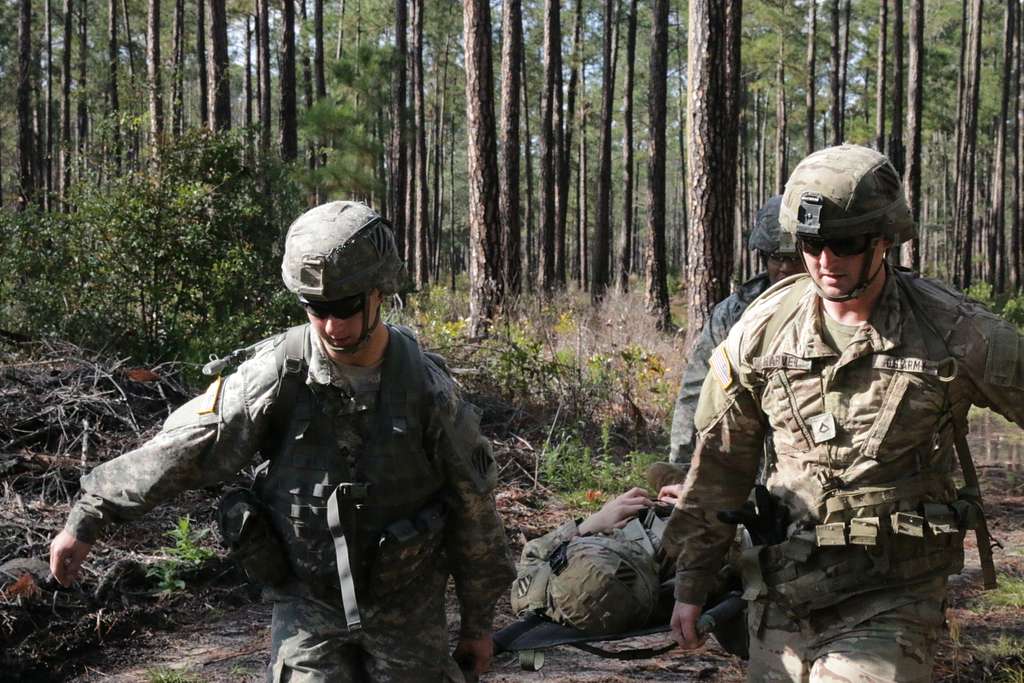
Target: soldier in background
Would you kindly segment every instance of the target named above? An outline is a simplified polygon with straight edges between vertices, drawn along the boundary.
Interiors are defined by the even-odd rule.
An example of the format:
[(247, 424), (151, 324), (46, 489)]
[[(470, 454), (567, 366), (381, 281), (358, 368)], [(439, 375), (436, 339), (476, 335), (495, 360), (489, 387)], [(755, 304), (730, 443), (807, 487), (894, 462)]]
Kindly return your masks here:
[(91, 547), (106, 526), (134, 519), (183, 490), (212, 485), (263, 459), (253, 490), (226, 495), (221, 511), (222, 533), (249, 575), (263, 582), (274, 603), (269, 681), (459, 681), (463, 676), (448, 650), (444, 594), (448, 575), (452, 574), (461, 609), (461, 633), (454, 657), (477, 675), (487, 669), (492, 653), (491, 631), (494, 604), (515, 576), (502, 524), (495, 508), (496, 469), (475, 408), (460, 399), (441, 358), (421, 351), (410, 330), (381, 323), (381, 302), (407, 278), (390, 227), (370, 208), (353, 202), (332, 202), (307, 211), (289, 227), (282, 266), (283, 281), (307, 312), (308, 323), (252, 347), (249, 360), (170, 416), (159, 434), (141, 447), (99, 466), (82, 479), (82, 493), (63, 530), (51, 543), (51, 571), (64, 586), (74, 581)]
[(754, 227), (748, 239), (748, 248), (756, 251), (765, 259), (766, 270), (743, 283), (735, 292), (715, 306), (692, 351), (683, 374), (682, 384), (674, 407), (671, 436), (670, 462), (688, 466), (692, 457), (695, 444), (694, 417), (701, 388), (708, 371), (708, 361), (715, 347), (725, 339), (729, 331), (749, 304), (772, 285), (784, 278), (802, 271), (803, 265), (795, 250), (794, 242), (789, 234), (780, 235), (779, 214), (782, 198), (779, 194), (769, 199), (757, 214)]
[[(893, 268), (884, 260), (886, 250), (914, 237), (915, 230), (899, 178), (888, 158), (862, 146), (844, 145), (815, 152), (799, 164), (788, 181), (780, 215), (783, 229), (796, 236), (808, 275), (786, 280), (765, 292), (746, 312), (713, 354), (694, 423), (701, 436), (682, 493), (665, 534), (682, 547), (677, 562), (673, 634), (685, 649), (700, 646), (694, 625), (735, 529), (715, 512), (741, 509), (754, 483), (765, 437), (771, 437), (775, 463), (766, 482), (778, 507), (770, 516), (784, 533), (745, 554), (743, 578), (749, 607), (750, 680), (929, 681), (944, 615), (948, 576), (962, 569), (964, 529), (977, 529), (987, 585), (995, 582), (976, 482), (965, 444), (966, 418), (971, 405), (989, 407), (1021, 426), (1024, 422), (1024, 339), (1013, 326), (946, 285)], [(956, 490), (952, 474), (958, 456), (969, 486)]]

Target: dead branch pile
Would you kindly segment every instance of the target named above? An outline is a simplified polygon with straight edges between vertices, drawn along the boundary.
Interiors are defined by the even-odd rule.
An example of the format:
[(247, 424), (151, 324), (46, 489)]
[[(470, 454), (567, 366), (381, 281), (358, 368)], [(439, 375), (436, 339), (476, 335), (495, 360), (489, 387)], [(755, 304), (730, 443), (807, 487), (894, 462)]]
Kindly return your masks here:
[(46, 466), (88, 465), (118, 454), (164, 420), (172, 409), (186, 400), (188, 391), (181, 377), (181, 366), (169, 363), (152, 368), (132, 367), (123, 359), (109, 359), (66, 343), (39, 345), (24, 350), (16, 356), (0, 354), (0, 472), (11, 469), (15, 460), (30, 461)]

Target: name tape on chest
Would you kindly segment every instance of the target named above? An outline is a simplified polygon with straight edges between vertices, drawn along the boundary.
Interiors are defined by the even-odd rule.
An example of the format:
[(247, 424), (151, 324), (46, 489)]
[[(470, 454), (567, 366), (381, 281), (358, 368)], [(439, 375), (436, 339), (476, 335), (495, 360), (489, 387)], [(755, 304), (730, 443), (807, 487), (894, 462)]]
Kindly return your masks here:
[(904, 372), (934, 376), (947, 381), (956, 375), (956, 361), (953, 357), (940, 361), (934, 361), (910, 357), (901, 357), (885, 355), (876, 355), (873, 360), (873, 368), (877, 369)]
[(724, 346), (719, 346), (714, 350), (709, 361), (709, 366), (711, 370), (723, 389), (728, 389), (733, 383), (732, 365)]
[(810, 370), (813, 365), (811, 360), (802, 358), (788, 354), (772, 354), (755, 358), (752, 363), (755, 370), (760, 372), (765, 370), (782, 369)]

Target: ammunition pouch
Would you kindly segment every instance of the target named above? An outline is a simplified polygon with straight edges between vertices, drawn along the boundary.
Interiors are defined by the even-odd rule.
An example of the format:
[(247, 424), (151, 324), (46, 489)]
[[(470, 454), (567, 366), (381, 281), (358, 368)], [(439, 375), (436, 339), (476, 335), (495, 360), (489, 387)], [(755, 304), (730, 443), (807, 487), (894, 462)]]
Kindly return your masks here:
[(388, 525), (379, 536), (369, 578), (371, 591), (376, 598), (396, 592), (430, 573), (442, 548), (447, 513), (442, 502), (438, 501), (424, 507), (411, 518), (399, 520)]
[(250, 489), (235, 488), (228, 491), (221, 499), (218, 510), (218, 524), (221, 536), (229, 551), (228, 557), (239, 565), (248, 578), (260, 584), (273, 587), (282, 584), (290, 576), (286, 547), (272, 527), (269, 513), (264, 505)]

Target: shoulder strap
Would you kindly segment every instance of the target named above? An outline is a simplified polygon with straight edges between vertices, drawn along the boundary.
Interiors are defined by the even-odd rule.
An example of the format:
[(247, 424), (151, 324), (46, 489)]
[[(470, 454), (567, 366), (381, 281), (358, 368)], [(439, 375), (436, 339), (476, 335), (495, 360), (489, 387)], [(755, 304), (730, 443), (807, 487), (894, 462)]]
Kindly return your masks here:
[(798, 308), (801, 300), (808, 287), (809, 278), (807, 282), (795, 284), (784, 294), (772, 313), (766, 325), (755, 355), (761, 355), (780, 331), (785, 322), (791, 318)]
[(297, 400), (300, 387), (303, 386), (303, 372), (308, 366), (306, 355), (309, 327), (309, 323), (291, 327), (285, 332), (284, 339), (275, 349), (275, 355), (279, 378), (278, 393), (271, 410), (271, 422), (279, 433), (285, 426), (287, 421), (299, 404)]

